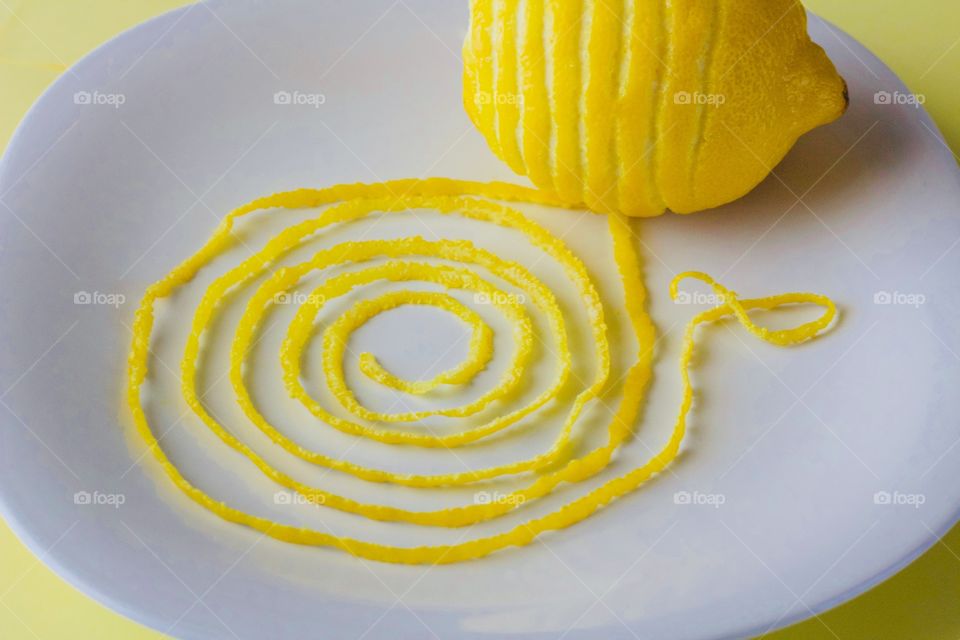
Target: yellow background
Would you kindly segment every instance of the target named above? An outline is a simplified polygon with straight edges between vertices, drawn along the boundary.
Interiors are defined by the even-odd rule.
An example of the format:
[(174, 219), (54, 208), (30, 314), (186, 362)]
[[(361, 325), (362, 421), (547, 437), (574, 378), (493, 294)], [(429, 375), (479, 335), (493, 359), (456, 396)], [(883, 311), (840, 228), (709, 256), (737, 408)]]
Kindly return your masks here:
[[(88, 51), (122, 31), (164, 11), (187, 3), (181, 0), (0, 0), (0, 149), (4, 148), (21, 117), (43, 89), (67, 67)], [(892, 67), (913, 91), (926, 95), (927, 106), (953, 150), (960, 150), (960, 4), (955, 0), (806, 0), (806, 5), (852, 34)], [(768, 636), (777, 640), (823, 639), (862, 640), (870, 639), (953, 640), (960, 638), (960, 527), (955, 528), (940, 543), (904, 571), (863, 596), (822, 616), (832, 632), (816, 619)], [(7, 640), (88, 637), (135, 640), (162, 637), (111, 612), (74, 590), (37, 561), (0, 521), (0, 638)]]

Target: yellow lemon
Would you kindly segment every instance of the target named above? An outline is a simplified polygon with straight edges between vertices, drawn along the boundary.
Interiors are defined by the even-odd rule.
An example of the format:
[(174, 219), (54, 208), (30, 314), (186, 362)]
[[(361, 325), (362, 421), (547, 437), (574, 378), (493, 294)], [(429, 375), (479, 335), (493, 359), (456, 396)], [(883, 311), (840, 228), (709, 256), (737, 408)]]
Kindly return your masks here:
[(741, 197), (763, 180), (803, 133), (839, 118), (848, 105), (846, 85), (823, 50), (808, 38), (804, 6), (795, 0), (471, 0), (471, 25), (464, 44), (464, 100), (467, 112), (494, 152), (514, 170), (569, 205), (585, 205), (594, 210), (652, 217), (669, 210), (687, 213), (715, 207)]

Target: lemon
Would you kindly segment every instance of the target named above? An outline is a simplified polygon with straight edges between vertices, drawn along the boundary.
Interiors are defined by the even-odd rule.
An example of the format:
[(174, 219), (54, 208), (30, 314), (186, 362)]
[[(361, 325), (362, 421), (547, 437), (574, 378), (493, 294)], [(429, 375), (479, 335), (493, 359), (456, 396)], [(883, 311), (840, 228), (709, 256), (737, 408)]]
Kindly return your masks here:
[(839, 118), (848, 105), (846, 85), (823, 50), (808, 38), (804, 6), (794, 0), (471, 0), (471, 25), (464, 44), (464, 104), (469, 115), (495, 153), (513, 169), (566, 204), (635, 216), (656, 216), (668, 209), (685, 214), (714, 207), (742, 197), (764, 179), (803, 133)]

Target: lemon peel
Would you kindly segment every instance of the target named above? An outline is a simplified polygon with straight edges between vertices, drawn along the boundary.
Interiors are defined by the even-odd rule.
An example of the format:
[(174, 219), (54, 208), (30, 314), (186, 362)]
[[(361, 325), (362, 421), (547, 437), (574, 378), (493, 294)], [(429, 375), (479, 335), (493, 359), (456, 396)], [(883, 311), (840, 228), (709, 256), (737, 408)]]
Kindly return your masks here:
[[(525, 545), (544, 532), (568, 527), (636, 488), (668, 466), (680, 450), (694, 393), (689, 374), (697, 326), (731, 316), (758, 338), (783, 347), (812, 339), (830, 326), (838, 312), (829, 297), (810, 293), (791, 293), (745, 300), (701, 272), (681, 273), (670, 285), (675, 298), (680, 281), (694, 277), (712, 286), (722, 303), (695, 316), (687, 326), (680, 362), (683, 392), (676, 421), (665, 446), (645, 463), (555, 510), (499, 534), (450, 545), (403, 547), (374, 543), (272, 521), (226, 505), (193, 484), (170, 459), (150, 425), (140, 398), (149, 374), (150, 344), (158, 301), (171, 295), (231, 245), (234, 221), (252, 213), (271, 209), (327, 207), (314, 218), (281, 231), (257, 253), (210, 284), (194, 315), (182, 363), (182, 388), (187, 404), (223, 442), (249, 459), (266, 476), (314, 503), (376, 520), (406, 522), (425, 526), (462, 527), (495, 518), (548, 494), (561, 483), (578, 483), (603, 471), (636, 424), (652, 369), (655, 328), (645, 309), (646, 295), (629, 221), (620, 215), (608, 216), (614, 256), (624, 289), (627, 314), (640, 348), (623, 381), (623, 396), (607, 428), (607, 442), (577, 458), (570, 458), (570, 431), (586, 404), (606, 389), (611, 364), (601, 301), (582, 262), (560, 240), (516, 210), (491, 200), (560, 206), (554, 196), (514, 185), (433, 178), (295, 190), (255, 200), (229, 213), (201, 249), (147, 289), (135, 316), (128, 370), (127, 398), (137, 429), (169, 478), (190, 498), (219, 517), (291, 543), (333, 547), (363, 558), (403, 564), (444, 564), (478, 558), (507, 547)], [(370, 282), (427, 280), (445, 287), (485, 293), (512, 322), (515, 339), (531, 340), (529, 318), (519, 303), (460, 264), (481, 266), (522, 290), (546, 314), (561, 363), (556, 379), (569, 379), (570, 354), (562, 315), (551, 292), (523, 267), (464, 241), (428, 241), (421, 238), (351, 242), (315, 254), (309, 262), (277, 269), (263, 281), (248, 302), (231, 348), (230, 377), (237, 399), (249, 419), (275, 443), (303, 459), (370, 481), (421, 487), (461, 485), (507, 474), (530, 474), (534, 479), (507, 499), (433, 511), (414, 511), (360, 502), (299, 482), (273, 467), (208, 413), (196, 391), (196, 370), (202, 336), (224, 295), (267, 271), (278, 258), (323, 229), (378, 213), (388, 215), (419, 207), (517, 229), (559, 263), (582, 294), (596, 342), (597, 375), (575, 398), (559, 438), (548, 452), (527, 461), (463, 473), (428, 476), (405, 475), (366, 467), (306, 450), (282, 434), (258, 412), (243, 382), (243, 361), (263, 315), (277, 298), (310, 272), (337, 264), (389, 260), (330, 278), (313, 291), (289, 327), (281, 354), (288, 390), (332, 426), (359, 436), (419, 446), (459, 446), (515, 425), (557, 395), (556, 382), (546, 395), (481, 427), (446, 436), (377, 430), (330, 415), (299, 389), (299, 363), (315, 317), (326, 301)], [(441, 384), (464, 384), (485, 367), (492, 355), (491, 334), (478, 315), (447, 294), (402, 290), (358, 302), (326, 329), (324, 337), (324, 372), (338, 402), (355, 411), (363, 410), (346, 386), (342, 373), (343, 345), (352, 331), (378, 314), (402, 304), (430, 305), (454, 314), (473, 329), (469, 354), (460, 365), (425, 382), (402, 380), (380, 368), (372, 356), (361, 356), (363, 371), (374, 380), (398, 390), (422, 394)], [(793, 328), (772, 331), (752, 323), (748, 311), (811, 303), (825, 308), (820, 318)], [(482, 406), (501, 399), (524, 368), (525, 356), (515, 356), (510, 368)], [(374, 414), (386, 421), (420, 420), (426, 413)], [(405, 260), (411, 257), (452, 260), (457, 266)], [(467, 405), (458, 409), (468, 415), (479, 407)]]
[[(493, 331), (477, 313), (452, 296), (434, 292), (408, 292), (386, 294), (370, 301), (363, 300), (357, 303), (349, 313), (342, 316), (338, 323), (351, 322), (349, 330), (353, 330), (378, 314), (401, 305), (427, 305), (446, 311), (458, 317), (473, 329), (468, 351), (468, 358), (455, 368), (441, 373), (428, 381), (407, 381), (389, 372), (379, 363), (374, 354), (367, 352), (361, 353), (358, 359), (360, 370), (373, 381), (396, 390), (414, 395), (423, 395), (443, 385), (453, 385), (468, 384), (475, 375), (483, 370), (493, 355)], [(347, 333), (348, 329), (340, 329), (340, 333)]]

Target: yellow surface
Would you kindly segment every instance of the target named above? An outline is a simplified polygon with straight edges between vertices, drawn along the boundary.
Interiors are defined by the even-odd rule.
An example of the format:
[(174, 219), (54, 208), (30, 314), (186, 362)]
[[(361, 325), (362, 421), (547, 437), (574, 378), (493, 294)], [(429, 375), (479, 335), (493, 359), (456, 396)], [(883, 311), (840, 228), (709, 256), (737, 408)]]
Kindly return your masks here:
[(767, 177), (803, 133), (837, 119), (847, 109), (846, 85), (821, 47), (811, 42), (807, 32), (807, 14), (797, 0), (675, 0), (665, 4), (658, 0), (538, 0), (521, 5), (520, 0), (470, 0), (471, 21), (463, 47), (463, 105), (495, 154), (542, 190), (550, 191), (566, 204), (637, 217), (657, 216), (667, 211), (690, 213), (716, 207), (740, 198)]
[[(20, 118), (39, 93), (68, 65), (95, 46), (128, 27), (184, 2), (177, 0), (83, 0), (0, 0), (0, 141), (3, 147)], [(809, 7), (838, 24), (872, 49), (904, 79), (912, 90), (925, 94), (930, 110), (952, 148), (960, 150), (960, 4), (950, 0), (806, 0)], [(895, 577), (856, 600), (813, 620), (770, 636), (778, 640), (824, 639), (863, 640), (878, 638), (929, 640), (954, 640), (960, 635), (960, 528), (956, 527), (940, 544)], [(58, 579), (24, 548), (7, 528), (0, 525), (0, 639), (99, 637), (136, 640), (161, 637), (102, 608)]]

